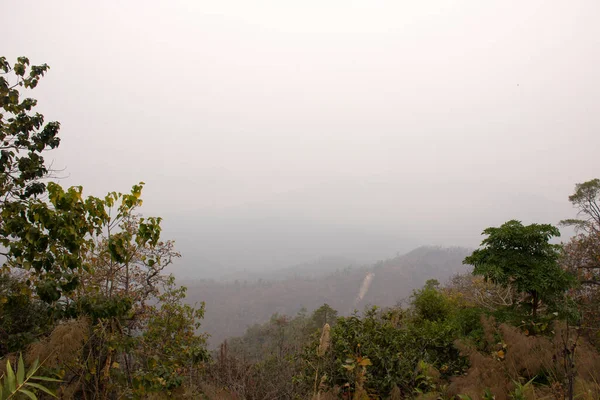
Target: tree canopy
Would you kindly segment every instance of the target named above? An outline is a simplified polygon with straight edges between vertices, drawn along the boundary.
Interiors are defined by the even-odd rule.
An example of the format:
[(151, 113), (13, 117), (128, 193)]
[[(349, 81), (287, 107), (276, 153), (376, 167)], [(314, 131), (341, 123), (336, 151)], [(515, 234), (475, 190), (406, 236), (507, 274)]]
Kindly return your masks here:
[(600, 179), (596, 178), (585, 182), (576, 184), (574, 193), (569, 196), (569, 200), (578, 211), (578, 215), (581, 219), (568, 219), (561, 221), (561, 224), (567, 226), (573, 226), (577, 229), (583, 230), (588, 233), (596, 232), (600, 232)]
[(60, 125), (57, 121), (44, 124), (44, 115), (33, 111), (38, 101), (29, 97), (23, 98), (20, 89), (33, 89), (49, 68), (46, 64), (30, 66), (29, 58), (19, 57), (16, 63), (11, 66), (4, 56), (0, 58), (0, 103), (2, 110), (0, 114), (0, 196), (4, 202), (11, 200), (22, 199), (41, 194), (45, 189), (45, 185), (39, 180), (48, 174), (48, 169), (44, 162), (42, 151), (57, 148), (61, 142), (58, 136)]
[(481, 248), (476, 250), (469, 256), (465, 258), (464, 263), (474, 266), (473, 274), (482, 276), (486, 279), (503, 286), (514, 286), (518, 292), (530, 294), (533, 314), (535, 318), (540, 301), (552, 302), (556, 296), (568, 289), (572, 281), (570, 276), (560, 268), (558, 261), (561, 249), (560, 245), (550, 243), (551, 238), (560, 236), (559, 230), (554, 226), (547, 224), (538, 224), (524, 225), (519, 221), (511, 220), (498, 227), (489, 227), (482, 233), (489, 236), (481, 242)]
[[(197, 307), (184, 303), (186, 288), (176, 286), (174, 278), (163, 273), (164, 268), (179, 256), (172, 241), (161, 239), (161, 218), (140, 216), (142, 183), (134, 185), (129, 193), (110, 192), (104, 197), (83, 196), (83, 186), (76, 186), (65, 189), (53, 180), (42, 154), (60, 145), (58, 122), (45, 123), (42, 115), (34, 111), (37, 101), (23, 94), (34, 88), (49, 67), (45, 64), (33, 67), (25, 56), (12, 65), (4, 57), (0, 57), (0, 253), (3, 257), (0, 273), (0, 357), (17, 351), (26, 353), (28, 362), (38, 365), (36, 359), (44, 362), (44, 369), (68, 383), (61, 386), (61, 398), (113, 398), (126, 392), (128, 398), (142, 398), (152, 392), (166, 392), (170, 398), (182, 386), (183, 378), (209, 358), (206, 348), (206, 336), (196, 333), (204, 314), (204, 304)], [(19, 364), (17, 380), (7, 380), (8, 396), (23, 395), (36, 397), (22, 388), (24, 367)]]

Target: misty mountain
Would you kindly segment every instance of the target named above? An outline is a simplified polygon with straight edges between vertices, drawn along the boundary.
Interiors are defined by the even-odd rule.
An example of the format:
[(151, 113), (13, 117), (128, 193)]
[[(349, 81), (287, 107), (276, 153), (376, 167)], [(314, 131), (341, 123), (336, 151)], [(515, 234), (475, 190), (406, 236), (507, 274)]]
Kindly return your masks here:
[[(408, 299), (414, 289), (421, 287), (429, 279), (437, 279), (441, 282), (445, 282), (454, 274), (469, 271), (469, 267), (462, 265), (462, 261), (471, 251), (465, 248), (420, 247), (406, 254), (382, 261), (368, 267), (355, 267), (349, 266), (319, 277), (315, 269), (322, 265), (324, 269), (328, 264), (326, 259), (314, 263), (302, 265), (268, 274), (254, 281), (240, 279), (227, 282), (210, 280), (186, 281), (185, 284), (188, 288), (188, 301), (192, 303), (202, 301), (206, 302), (206, 313), (202, 329), (211, 335), (210, 343), (213, 347), (226, 338), (243, 334), (247, 327), (252, 324), (265, 322), (275, 313), (292, 315), (304, 308), (310, 311), (326, 303), (345, 315), (369, 305), (390, 306)], [(365, 279), (371, 273), (370, 286), (361, 300), (357, 297)], [(329, 260), (332, 268), (337, 262)]]
[(385, 255), (403, 254), (421, 245), (441, 245), (454, 244), (468, 248), (477, 246), (481, 240), (481, 233), (487, 226), (495, 226), (513, 218), (528, 223), (555, 223), (572, 214), (571, 207), (564, 194), (569, 192), (569, 188), (557, 188), (554, 193), (546, 194), (540, 188), (543, 182), (531, 182), (529, 186), (513, 183), (498, 185), (492, 180), (477, 180), (454, 177), (450, 179), (442, 175), (423, 181), (400, 174), (383, 174), (363, 177), (355, 180), (332, 180), (276, 195), (271, 198), (241, 205), (226, 205), (208, 209), (170, 210), (164, 221), (164, 238), (174, 239), (183, 256), (172, 270), (177, 276), (194, 279), (229, 279), (237, 274), (240, 280), (244, 271), (253, 272), (246, 279), (255, 280), (255, 274), (273, 273), (291, 265), (307, 263), (322, 255), (347, 257), (354, 266), (372, 264)]
[(371, 264), (385, 255), (407, 252), (421, 244), (430, 244), (410, 238), (410, 232), (390, 232), (382, 227), (357, 225), (350, 223), (332, 223), (319, 221), (315, 218), (275, 215), (258, 211), (249, 211), (241, 216), (241, 212), (230, 215), (219, 213), (202, 217), (191, 215), (164, 219), (164, 236), (175, 240), (178, 249), (184, 256), (171, 271), (179, 277), (194, 279), (229, 279), (234, 275), (245, 270), (265, 274), (287, 268), (294, 265), (310, 263), (319, 256), (347, 258), (354, 265)]
[(267, 278), (271, 281), (279, 281), (292, 278), (318, 278), (345, 269), (355, 268), (359, 266), (364, 266), (364, 264), (343, 256), (323, 256), (313, 261), (297, 264), (272, 271), (266, 270), (260, 270), (256, 271), (248, 270), (237, 271), (222, 276), (219, 280), (228, 282), (241, 281), (253, 282)]

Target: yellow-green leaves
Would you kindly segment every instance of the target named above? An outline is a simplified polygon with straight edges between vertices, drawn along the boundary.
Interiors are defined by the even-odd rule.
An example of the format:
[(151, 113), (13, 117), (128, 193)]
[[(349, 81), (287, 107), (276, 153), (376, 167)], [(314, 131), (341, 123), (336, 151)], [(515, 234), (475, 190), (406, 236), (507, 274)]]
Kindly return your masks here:
[[(90, 261), (85, 256), (101, 241), (106, 239), (108, 254), (113, 262), (127, 265), (136, 254), (135, 248), (153, 247), (159, 244), (161, 231), (160, 218), (151, 218), (141, 219), (134, 229), (131, 223), (135, 211), (142, 203), (141, 197), (143, 182), (134, 186), (129, 194), (112, 192), (103, 198), (91, 197), (84, 198), (82, 186), (76, 186), (66, 189), (53, 182), (49, 182), (47, 186), (48, 201), (33, 199), (3, 206), (0, 210), (0, 242), (7, 250), (7, 265), (14, 266), (32, 271), (35, 276), (37, 295), (45, 302), (52, 303), (76, 289), (80, 281), (79, 276), (82, 272), (91, 270)], [(148, 257), (141, 255), (147, 258), (149, 267), (161, 265), (159, 257)]]

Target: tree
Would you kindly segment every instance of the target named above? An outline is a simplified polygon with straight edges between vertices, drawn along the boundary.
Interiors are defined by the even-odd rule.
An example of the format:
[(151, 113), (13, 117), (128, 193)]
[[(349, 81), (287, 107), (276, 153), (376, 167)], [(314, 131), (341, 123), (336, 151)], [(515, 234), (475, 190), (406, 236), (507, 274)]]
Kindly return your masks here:
[(576, 184), (575, 189), (575, 193), (569, 196), (569, 200), (578, 210), (578, 215), (581, 219), (569, 219), (561, 221), (561, 224), (565, 226), (574, 226), (578, 234), (571, 239), (569, 243), (565, 245), (562, 260), (564, 267), (577, 274), (581, 283), (587, 285), (600, 285), (600, 179), (593, 179), (584, 183)]
[(48, 314), (48, 305), (31, 296), (31, 291), (22, 278), (14, 275), (6, 274), (0, 274), (0, 357), (4, 357), (6, 354), (18, 351), (26, 347), (40, 335), (45, 333), (51, 325), (52, 320)]
[(489, 236), (481, 242), (481, 248), (474, 251), (470, 256), (466, 257), (463, 263), (474, 266), (473, 274), (485, 276), (484, 278), (504, 287), (512, 286), (520, 293), (527, 294), (531, 297), (532, 317), (536, 318), (540, 302), (553, 303), (557, 297), (565, 292), (572, 284), (571, 276), (559, 267), (558, 261), (560, 253), (560, 245), (548, 243), (551, 238), (560, 236), (559, 230), (554, 226), (547, 224), (533, 224), (525, 226), (519, 221), (511, 220), (498, 227), (489, 227), (482, 232)]
[(493, 311), (505, 307), (510, 307), (514, 305), (517, 297), (515, 292), (512, 286), (508, 285), (504, 287), (485, 280), (482, 276), (474, 276), (471, 274), (460, 274), (454, 276), (444, 290), (448, 296), (460, 299), (461, 302), (472, 307), (480, 307), (489, 311)]
[[(79, 284), (75, 290), (64, 295), (66, 316), (86, 317), (90, 323), (89, 330), (95, 332), (93, 336), (81, 350), (77, 368), (71, 369), (81, 382), (81, 393), (115, 393), (117, 387), (126, 387), (142, 391), (173, 389), (182, 383), (183, 379), (178, 373), (205, 359), (205, 338), (194, 334), (203, 315), (203, 306), (199, 309), (181, 304), (185, 296), (185, 288), (175, 289), (174, 280), (161, 272), (181, 255), (174, 250), (174, 242), (161, 240), (161, 218), (139, 216), (135, 213), (142, 204), (141, 196), (143, 183), (133, 186), (130, 193), (111, 192), (102, 199), (90, 197), (85, 200), (83, 211), (92, 229), (86, 236), (85, 252), (81, 254), (84, 269), (79, 274)], [(161, 371), (153, 374), (153, 367)], [(114, 364), (119, 367), (105, 367)]]
[(333, 326), (338, 316), (338, 312), (325, 303), (320, 307), (313, 312), (310, 319), (311, 323), (309, 327), (313, 332), (317, 329), (322, 329), (327, 322), (331, 326)]
[(600, 286), (600, 231), (587, 234), (579, 234), (573, 237), (568, 243), (564, 245), (561, 260), (563, 267), (577, 276), (581, 284), (588, 287), (593, 286)]
[(0, 57), (0, 255), (5, 257), (2, 273), (7, 273), (15, 268), (34, 272), (27, 282), (36, 286), (36, 291), (40, 298), (49, 303), (57, 300), (63, 292), (70, 292), (77, 284), (77, 275), (74, 271), (82, 267), (80, 253), (85, 243), (84, 236), (90, 229), (82, 211), (81, 188), (71, 188), (65, 192), (56, 184), (48, 184), (50, 203), (38, 200), (46, 191), (47, 187), (42, 180), (48, 177), (49, 171), (42, 156), (43, 152), (59, 147), (60, 140), (57, 135), (60, 127), (58, 122), (44, 123), (44, 116), (33, 111), (38, 102), (33, 98), (22, 98), (20, 91), (34, 89), (41, 78), (49, 68), (46, 64), (35, 66), (25, 57), (19, 57), (12, 67), (5, 57)]
[(579, 219), (569, 219), (561, 221), (561, 224), (565, 226), (574, 226), (577, 230), (581, 230), (588, 234), (600, 232), (600, 179), (596, 178), (582, 183), (575, 184), (575, 193), (569, 196), (569, 200), (578, 211), (578, 216), (583, 217)]
[(416, 316), (420, 319), (430, 321), (440, 321), (446, 319), (450, 314), (452, 307), (447, 297), (438, 289), (439, 283), (437, 280), (431, 279), (426, 282), (425, 287), (420, 290), (413, 292), (411, 304), (415, 312)]
[(48, 187), (48, 202), (37, 199), (30, 199), (25, 202), (12, 202), (4, 205), (0, 210), (2, 221), (0, 225), (0, 245), (7, 250), (3, 254), (6, 258), (3, 267), (3, 273), (20, 271), (27, 276), (27, 283), (35, 287), (35, 292), (40, 299), (48, 303), (55, 303), (65, 294), (72, 292), (78, 286), (81, 271), (87, 268), (84, 261), (84, 255), (89, 244), (89, 235), (100, 227), (95, 221), (100, 218), (94, 205), (95, 200), (91, 198), (82, 200), (82, 187), (72, 187), (65, 191), (57, 183), (49, 182)]
[(142, 309), (148, 299), (159, 294), (159, 286), (167, 280), (162, 271), (181, 255), (174, 248), (174, 241), (161, 241), (161, 218), (153, 217), (144, 218), (135, 213), (142, 204), (141, 195), (144, 183), (133, 186), (130, 193), (111, 192), (103, 199), (89, 197), (86, 203), (86, 211), (93, 220), (94, 229), (89, 235), (89, 242), (83, 258), (90, 273), (81, 277), (81, 287), (76, 296), (93, 292), (107, 298), (129, 298)]
[[(50, 352), (58, 348), (51, 343), (62, 343), (62, 337), (85, 337), (82, 341), (70, 340), (69, 351), (61, 351), (60, 357), (54, 360), (52, 367), (65, 371), (67, 380), (74, 383), (64, 390), (84, 396), (95, 395), (106, 398), (125, 390), (143, 393), (165, 389), (174, 390), (207, 356), (204, 336), (195, 333), (204, 312), (204, 305), (197, 309), (183, 304), (185, 289), (175, 287), (173, 278), (163, 275), (164, 268), (180, 255), (175, 251), (173, 241), (161, 241), (161, 218), (145, 218), (138, 215), (143, 184), (134, 185), (130, 193), (111, 192), (103, 198), (91, 197), (83, 198), (81, 188), (72, 188), (65, 192), (53, 182), (48, 184), (48, 203), (34, 201), (28, 207), (45, 207), (42, 215), (53, 217), (37, 221), (25, 219), (22, 224), (51, 242), (56, 229), (68, 231), (69, 227), (61, 223), (71, 220), (82, 228), (75, 236), (82, 241), (71, 255), (75, 262), (71, 271), (76, 283), (68, 291), (62, 284), (60, 273), (66, 273), (59, 263), (43, 263), (41, 269), (32, 268), (24, 273), (31, 282), (46, 282), (51, 289), (50, 293), (42, 291), (46, 286), (37, 286), (37, 294), (50, 303), (55, 316), (62, 322), (37, 349), (42, 352), (36, 355), (41, 359), (47, 359), (46, 348)], [(41, 260), (59, 260), (61, 248), (53, 244), (33, 251), (35, 264)], [(11, 245), (11, 251), (23, 254), (31, 249), (32, 243), (16, 239)], [(13, 270), (26, 264), (15, 256), (11, 259)]]
[(48, 69), (47, 65), (29, 67), (29, 59), (22, 57), (11, 67), (4, 57), (0, 57), (0, 231), (0, 255), (4, 257), (0, 275), (0, 353), (27, 350), (28, 356), (49, 361), (45, 366), (69, 381), (61, 389), (67, 397), (113, 398), (119, 395), (138, 397), (151, 391), (175, 390), (185, 379), (191, 379), (197, 365), (208, 358), (205, 336), (196, 334), (205, 306), (197, 308), (184, 304), (185, 288), (176, 288), (173, 277), (164, 276), (163, 270), (180, 256), (172, 241), (161, 241), (161, 219), (137, 215), (143, 184), (134, 185), (130, 193), (111, 192), (103, 198), (85, 197), (81, 186), (64, 189), (55, 182), (43, 183), (50, 173), (41, 154), (60, 145), (57, 121), (45, 124), (42, 114), (31, 112), (37, 101), (29, 98), (21, 99), (20, 89), (33, 89)]
[(32, 114), (32, 110), (37, 104), (37, 100), (30, 98), (21, 99), (20, 88), (29, 89), (35, 88), (41, 78), (49, 68), (46, 64), (31, 67), (28, 58), (20, 56), (12, 67), (4, 56), (0, 58), (0, 104), (4, 113), (0, 113), (0, 196), (4, 202), (24, 199), (41, 194), (45, 191), (45, 186), (39, 179), (46, 177), (48, 173), (42, 154), (46, 149), (53, 149), (59, 146), (60, 140), (57, 136), (60, 126), (59, 122), (51, 122), (44, 125), (44, 116), (36, 112)]
[(134, 349), (137, 369), (133, 381), (133, 385), (138, 395), (146, 394), (153, 391), (168, 391), (168, 394), (173, 395), (170, 391), (181, 386), (186, 375), (193, 375), (194, 369), (200, 362), (206, 361), (210, 358), (206, 348), (206, 335), (197, 335), (196, 331), (200, 326), (200, 321), (204, 315), (204, 302), (197, 308), (184, 304), (186, 288), (182, 287), (177, 288), (172, 276), (165, 281), (163, 289), (157, 299), (158, 303), (150, 308), (137, 347)]
[(568, 199), (577, 210), (577, 219), (568, 219), (560, 222), (565, 226), (574, 226), (577, 234), (564, 245), (561, 260), (561, 264), (564, 269), (576, 275), (580, 285), (571, 292), (577, 302), (581, 317), (581, 327), (586, 328), (587, 336), (598, 344), (598, 335), (594, 333), (600, 325), (600, 314), (598, 306), (600, 302), (600, 179), (593, 179), (575, 185), (575, 191)]

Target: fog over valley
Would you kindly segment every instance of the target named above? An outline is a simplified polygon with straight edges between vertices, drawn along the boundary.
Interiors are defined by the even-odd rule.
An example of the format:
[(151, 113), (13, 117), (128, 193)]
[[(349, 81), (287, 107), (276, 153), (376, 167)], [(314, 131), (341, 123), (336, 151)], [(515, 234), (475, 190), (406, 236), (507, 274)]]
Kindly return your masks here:
[(301, 4), (261, 1), (251, 5), (236, 1), (102, 4), (63, 1), (50, 4), (12, 4), (3, 31), (19, 32), (18, 39), (4, 42), (6, 56), (27, 55), (52, 67), (38, 91), (41, 111), (61, 122), (62, 146), (49, 157), (56, 168), (64, 169), (62, 185), (84, 184), (86, 193), (98, 195), (114, 190), (124, 191), (141, 180), (146, 182), (144, 214), (164, 217), (164, 236), (175, 240), (184, 257), (175, 269), (187, 277), (215, 277), (234, 270), (269, 270), (310, 261), (323, 256), (343, 256), (369, 263), (421, 245), (477, 246), (482, 228), (513, 218), (554, 223), (571, 212), (565, 196), (576, 182), (593, 177), (600, 119), (595, 110), (599, 103), (598, 52), (590, 51), (599, 32), (592, 18), (599, 5), (589, 0), (570, 5), (538, 1), (476, 4), (468, 2), (402, 5), (394, 2), (305, 2)]
[[(183, 254), (182, 262), (177, 264), (178, 273), (190, 277), (215, 277), (238, 270), (268, 271), (310, 261), (323, 256), (344, 256), (359, 264), (370, 263), (406, 252), (423, 245), (461, 246), (474, 248), (481, 240), (481, 221), (488, 221), (485, 226), (497, 224), (511, 218), (519, 218), (525, 221), (558, 221), (560, 215), (571, 215), (571, 205), (559, 194), (546, 197), (533, 192), (531, 187), (509, 184), (498, 186), (483, 182), (459, 182), (457, 178), (444, 183), (439, 177), (424, 183), (394, 180), (390, 175), (361, 180), (337, 182), (308, 187), (304, 190), (282, 195), (271, 201), (189, 215), (175, 214), (164, 222), (166, 236), (177, 237), (178, 246)], [(569, 236), (570, 230), (565, 228), (564, 233)]]

